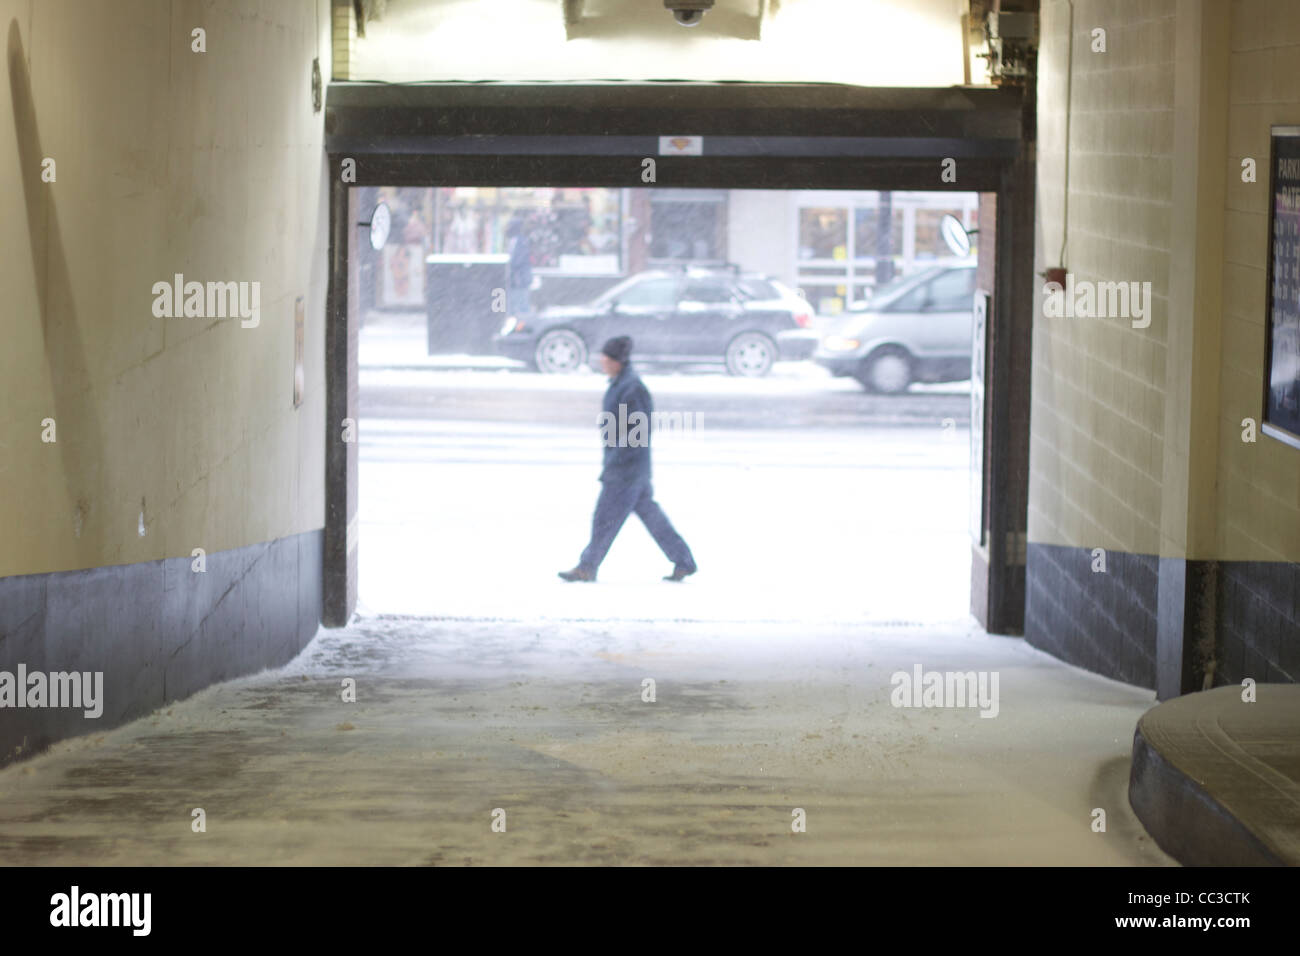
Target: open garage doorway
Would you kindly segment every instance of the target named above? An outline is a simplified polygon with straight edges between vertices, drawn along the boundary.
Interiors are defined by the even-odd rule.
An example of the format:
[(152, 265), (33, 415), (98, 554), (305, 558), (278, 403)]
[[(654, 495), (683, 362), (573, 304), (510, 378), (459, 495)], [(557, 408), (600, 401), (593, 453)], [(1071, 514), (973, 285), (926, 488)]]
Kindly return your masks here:
[[(1027, 246), (1033, 187), (1013, 175), (1023, 164), (1020, 97), (1005, 92), (806, 89), (700, 88), (691, 107), (629, 109), (646, 87), (518, 88), (509, 97), (474, 87), (332, 88), (330, 162), (345, 171), (333, 193), (325, 623), (345, 623), (360, 596), (370, 610), (450, 616), (573, 617), (632, 619), (904, 621), (957, 619), (972, 611), (990, 630), (1015, 633), (1023, 610), (1023, 488), (1027, 385), (1029, 316), (1015, 316), (1009, 289), (1027, 283), (1029, 255), (1011, 258), (1012, 239)], [(653, 436), (655, 495), (699, 556), (701, 576), (665, 593), (668, 564), (638, 522), (631, 518), (599, 572), (600, 585), (577, 594), (554, 573), (573, 564), (589, 532), (600, 461), (596, 416), (606, 379), (589, 368), (607, 331), (629, 335), (657, 409), (693, 426)], [(964, 296), (964, 369), (959, 375), (899, 343), (856, 355), (872, 305), (903, 296), (919, 315), (939, 289)], [(786, 328), (754, 328), (744, 349), (702, 333), (701, 315), (748, 315), (754, 305), (786, 311)], [(935, 250), (942, 211), (976, 232), (975, 267), (934, 284), (950, 265)], [(363, 254), (377, 205), (395, 215), (393, 243)], [(510, 277), (510, 257), (523, 231), (535, 274), (524, 288)], [(438, 292), (459, 283), (479, 290), (469, 323)], [(971, 362), (973, 290), (982, 292), (988, 317), (978, 357)], [(702, 123), (718, 134), (651, 138), (644, 130), (700, 129)], [(596, 309), (587, 334), (553, 321)], [(826, 136), (825, 121), (839, 116), (845, 130), (878, 136)], [(334, 440), (341, 422), (360, 423), (360, 440)], [(680, 330), (669, 345), (654, 338), (667, 323)], [(357, 496), (370, 475), (378, 495)], [(721, 97), (706, 115), (695, 100)], [(783, 135), (754, 136), (757, 123)], [(684, 142), (701, 155), (674, 155)]]
[[(353, 232), (350, 260), (359, 292), (359, 606), (364, 612), (482, 618), (895, 623), (957, 623), (969, 614), (971, 485), (971, 374), (978, 249), (957, 247), (940, 229), (947, 216), (969, 234), (979, 231), (979, 193), (530, 187), (383, 187), (354, 190), (361, 219), (390, 216), (388, 242), (374, 250), (364, 228)], [(679, 586), (660, 580), (674, 568), (632, 515), (599, 570), (599, 587), (575, 587), (557, 578), (586, 546), (603, 448), (598, 418), (607, 380), (598, 370), (600, 346), (617, 335), (633, 340), (632, 364), (654, 396), (654, 414), (644, 430), (653, 454), (654, 493), (702, 565), (701, 576)], [(611, 421), (608, 437), (617, 443), (623, 423)]]

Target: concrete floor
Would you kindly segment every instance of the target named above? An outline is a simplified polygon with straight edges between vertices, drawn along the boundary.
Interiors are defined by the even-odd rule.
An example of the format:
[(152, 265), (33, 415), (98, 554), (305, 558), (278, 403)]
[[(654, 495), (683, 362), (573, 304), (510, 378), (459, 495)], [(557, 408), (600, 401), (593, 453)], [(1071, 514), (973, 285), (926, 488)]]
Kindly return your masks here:
[[(537, 626), (519, 622), (373, 618), (319, 636), (290, 667), (214, 687), (118, 730), (59, 743), (47, 753), (0, 771), (0, 864), (1028, 864), (1169, 865), (1133, 816), (1126, 794), (1133, 729), (1154, 695), (1061, 664), (1013, 638), (990, 638), (977, 629), (898, 627), (867, 632), (843, 625), (568, 622)], [(1000, 674), (1000, 713), (989, 720), (973, 709), (901, 709), (890, 705), (890, 674), (919, 663), (927, 670), (992, 670)], [(790, 830), (794, 808), (806, 810), (807, 832)], [(342, 702), (341, 682), (356, 680), (357, 702)], [(641, 701), (642, 680), (656, 680), (656, 702)], [(206, 812), (206, 833), (192, 832), (192, 809)], [(1107, 812), (1106, 833), (1089, 828), (1098, 806)], [(505, 809), (506, 832), (492, 832), (493, 809)]]

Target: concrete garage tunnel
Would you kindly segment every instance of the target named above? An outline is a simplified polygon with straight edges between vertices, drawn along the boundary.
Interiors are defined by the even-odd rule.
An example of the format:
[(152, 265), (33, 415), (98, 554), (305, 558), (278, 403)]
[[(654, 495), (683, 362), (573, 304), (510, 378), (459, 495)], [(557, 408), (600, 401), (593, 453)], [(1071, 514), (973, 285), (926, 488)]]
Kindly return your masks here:
[[(1300, 7), (1288, 0), (719, 0), (687, 31), (659, 1), (501, 0), (514, 16), (487, 19), (466, 0), (233, 0), (116, 5), (0, 0), (8, 51), (0, 98), (0, 178), (13, 184), (0, 225), (6, 337), (0, 359), (0, 864), (61, 864), (1270, 864), (1299, 862), (1300, 400), (1294, 198), (1300, 188)], [(431, 369), (426, 352), (372, 364), (375, 263), (431, 264), (368, 251), (378, 198), (412, 190), (616, 192), (632, 219), (724, 194), (756, 206), (882, 208), (885, 196), (972, 197), (975, 286), (970, 388), (879, 395), (846, 387), (809, 413), (802, 379), (643, 370), (659, 408), (720, 414), (693, 452), (655, 445), (655, 494), (701, 558), (700, 574), (678, 584), (634, 518), (612, 548), (610, 574), (593, 585), (557, 582), (584, 541), (597, 490), (600, 374)], [(969, 577), (916, 602), (894, 585), (949, 566), (887, 498), (827, 551), (767, 554), (753, 526), (730, 536), (746, 564), (728, 570), (721, 544), (743, 516), (726, 483), (749, 466), (776, 500), (752, 520), (799, 521), (801, 500), (830, 537), (833, 499), (873, 468), (952, 479), (941, 506)], [(882, 407), (952, 409), (961, 442), (945, 444), (938, 423), (913, 447), (854, 416)], [(816, 321), (857, 299), (856, 247), (791, 272), (838, 291), (808, 300)], [(798, 601), (818, 562), (836, 564), (834, 613)], [(619, 280), (645, 267), (687, 270), (693, 250), (618, 262)], [(200, 805), (210, 814), (205, 838), (176, 840)], [(704, 256), (718, 270), (758, 268), (730, 253)], [(781, 440), (735, 424), (758, 409)], [(1057, 295), (1102, 290), (1066, 314)], [(807, 810), (811, 826), (791, 840), (791, 808)], [(509, 840), (487, 825), (497, 807), (510, 816)], [(522, 536), (571, 527), (543, 548)], [(809, 482), (821, 462), (835, 484)]]

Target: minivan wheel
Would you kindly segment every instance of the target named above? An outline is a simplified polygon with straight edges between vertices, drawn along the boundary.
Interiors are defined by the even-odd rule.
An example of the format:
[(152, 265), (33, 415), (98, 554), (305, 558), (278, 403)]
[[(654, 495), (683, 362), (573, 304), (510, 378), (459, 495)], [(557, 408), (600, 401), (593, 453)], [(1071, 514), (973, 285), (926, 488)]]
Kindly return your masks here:
[(776, 357), (776, 345), (767, 335), (755, 332), (747, 332), (737, 336), (728, 344), (725, 355), (726, 367), (729, 374), (746, 377), (762, 377), (769, 373)]
[(540, 339), (535, 350), (535, 361), (539, 371), (550, 374), (575, 372), (582, 368), (587, 360), (587, 349), (581, 337), (570, 329), (560, 329), (547, 332)]
[(912, 382), (912, 364), (910, 356), (901, 349), (891, 348), (877, 351), (864, 361), (855, 376), (867, 390), (888, 394), (894, 394), (904, 392)]

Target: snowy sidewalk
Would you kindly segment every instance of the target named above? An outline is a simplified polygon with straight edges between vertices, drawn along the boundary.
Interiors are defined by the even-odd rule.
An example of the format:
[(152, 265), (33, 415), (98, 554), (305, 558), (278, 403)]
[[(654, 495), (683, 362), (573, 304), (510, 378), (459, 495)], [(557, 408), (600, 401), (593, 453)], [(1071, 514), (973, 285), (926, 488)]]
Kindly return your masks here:
[[(1130, 811), (1126, 793), (1133, 724), (1152, 703), (1152, 694), (1071, 668), (1013, 639), (987, 637), (977, 630), (738, 624), (494, 623), (394, 618), (359, 620), (346, 630), (322, 632), (288, 668), (222, 684), (112, 732), (58, 743), (46, 754), (0, 771), (0, 864), (392, 864), (1016, 864), (1169, 865)], [(990, 720), (971, 707), (909, 708), (892, 706), (892, 674), (916, 668), (997, 673), (998, 715)], [(341, 699), (346, 678), (355, 679), (356, 703)], [(206, 833), (191, 829), (196, 807), (206, 814)], [(1107, 814), (1104, 833), (1091, 828), (1097, 808)], [(505, 811), (506, 832), (492, 831), (496, 810)], [(798, 810), (806, 816), (806, 832), (791, 831)], [(642, 698), (653, 679), (654, 701)]]
[(423, 324), (415, 325), (408, 322), (401, 324), (363, 325), (359, 332), (358, 359), (360, 369), (388, 369), (475, 370), (488, 371), (525, 369), (525, 363), (497, 355), (429, 355), (427, 351), (427, 330)]
[(359, 596), (362, 609), (463, 618), (669, 620), (916, 622), (964, 621), (968, 617), (970, 569), (968, 446), (965, 435), (936, 428), (862, 430), (854, 442), (835, 429), (737, 432), (710, 428), (696, 436), (665, 434), (654, 439), (655, 497), (691, 547), (700, 566), (699, 575), (673, 585), (660, 579), (672, 569), (639, 520), (630, 518), (592, 584), (566, 584), (555, 573), (574, 565), (587, 541), (598, 485), (601, 450), (585, 415), (582, 427), (371, 419), (362, 420), (358, 521)]

